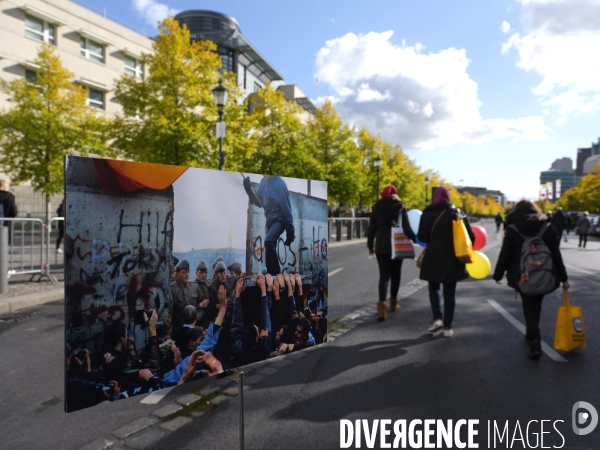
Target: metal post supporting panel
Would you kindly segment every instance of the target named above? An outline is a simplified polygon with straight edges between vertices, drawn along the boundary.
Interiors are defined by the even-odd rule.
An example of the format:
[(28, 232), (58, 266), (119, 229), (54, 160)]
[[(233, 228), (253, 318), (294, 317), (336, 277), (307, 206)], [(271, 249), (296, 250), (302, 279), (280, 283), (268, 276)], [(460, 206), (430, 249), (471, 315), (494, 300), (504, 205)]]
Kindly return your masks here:
[(236, 369), (231, 369), (216, 375), (217, 380), (218, 379), (226, 377), (235, 381), (238, 383), (239, 401), (239, 446), (240, 450), (244, 450), (245, 446), (244, 439), (244, 424), (243, 401), (243, 397), (244, 375), (243, 371)]

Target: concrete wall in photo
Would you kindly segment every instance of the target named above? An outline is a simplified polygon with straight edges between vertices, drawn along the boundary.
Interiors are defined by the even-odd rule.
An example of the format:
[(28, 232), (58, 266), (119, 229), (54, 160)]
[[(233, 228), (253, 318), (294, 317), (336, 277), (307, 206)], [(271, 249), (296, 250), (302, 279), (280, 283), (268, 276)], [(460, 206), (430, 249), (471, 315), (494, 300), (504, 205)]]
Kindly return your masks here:
[[(328, 275), (328, 246), (327, 223), (327, 201), (290, 191), (290, 200), (296, 237), (293, 243), (289, 246), (284, 245), (286, 238), (286, 231), (280, 236), (277, 247), (277, 251), (282, 273), (300, 273), (303, 277), (303, 284), (308, 284), (310, 288), (318, 286), (320, 293), (316, 295), (322, 297), (327, 295)], [(248, 213), (248, 247), (246, 255), (246, 265), (247, 275), (255, 275), (266, 272), (266, 265), (264, 251), (264, 238), (266, 234), (266, 221), (263, 209), (255, 206), (249, 202)], [(305, 289), (305, 296), (311, 296), (310, 290)], [(259, 185), (254, 184), (255, 191)]]
[(160, 316), (165, 310), (170, 309), (171, 299), (169, 276), (173, 234), (173, 218), (174, 196), (172, 187), (162, 190), (144, 189), (121, 195), (107, 194), (100, 188), (92, 159), (69, 157), (66, 172), (66, 242), (65, 287), (66, 291), (67, 343), (94, 351), (98, 350), (102, 342), (104, 329), (109, 323), (122, 321), (127, 324), (129, 336), (135, 336), (137, 349), (144, 345), (145, 331), (134, 325), (134, 311), (139, 308), (156, 308)]

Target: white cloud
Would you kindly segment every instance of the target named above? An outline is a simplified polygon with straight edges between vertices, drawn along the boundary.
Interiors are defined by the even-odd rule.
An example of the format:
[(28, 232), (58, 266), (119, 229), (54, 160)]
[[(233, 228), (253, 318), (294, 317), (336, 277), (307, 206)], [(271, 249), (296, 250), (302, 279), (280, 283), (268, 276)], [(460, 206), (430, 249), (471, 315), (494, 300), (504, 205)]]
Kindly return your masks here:
[(169, 16), (175, 16), (180, 10), (173, 9), (166, 5), (153, 0), (133, 0), (132, 3), (133, 9), (141, 15), (146, 21), (148, 23), (156, 27), (157, 23)]
[(501, 27), (502, 32), (506, 34), (510, 32), (511, 30), (511, 26), (507, 21), (503, 21)]
[(597, 56), (600, 45), (600, 3), (596, 0), (519, 0), (522, 6), (522, 33), (513, 33), (503, 45), (503, 53), (514, 50), (518, 53), (517, 66), (525, 71), (536, 71), (542, 78), (540, 83), (533, 89), (533, 93), (541, 99), (544, 106), (548, 107), (564, 121), (565, 116), (597, 111), (600, 107), (600, 60)]
[(469, 62), (464, 49), (449, 48), (436, 53), (424, 53), (425, 48), (421, 43), (409, 47), (404, 40), (400, 46), (390, 42), (394, 31), (373, 32), (358, 35), (353, 33), (328, 41), (316, 55), (316, 77), (330, 86), (336, 105), (344, 119), (359, 126), (365, 125), (371, 132), (381, 134), (387, 141), (400, 143), (406, 149), (416, 148), (429, 150), (439, 146), (460, 143), (487, 143), (490, 139), (510, 137), (516, 140), (541, 139), (546, 137), (548, 130), (541, 116), (520, 118), (515, 120), (498, 119), (484, 120), (479, 111), (481, 104), (477, 97), (477, 83), (468, 76), (467, 69)]

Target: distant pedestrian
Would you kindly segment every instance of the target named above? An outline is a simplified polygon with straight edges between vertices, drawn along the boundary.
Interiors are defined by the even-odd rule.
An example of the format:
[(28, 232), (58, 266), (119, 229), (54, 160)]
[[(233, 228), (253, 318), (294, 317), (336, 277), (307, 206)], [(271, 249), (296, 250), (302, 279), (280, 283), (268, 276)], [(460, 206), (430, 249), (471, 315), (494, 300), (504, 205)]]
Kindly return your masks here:
[(351, 205), (348, 205), (347, 209), (346, 207), (346, 217), (349, 218), (355, 218), (355, 212), (352, 206)]
[[(559, 248), (560, 237), (553, 225), (547, 227), (547, 217), (531, 202), (527, 200), (521, 200), (516, 204), (513, 212), (508, 216), (506, 222), (507, 226), (506, 232), (493, 276), (497, 284), (501, 284), (501, 280), (506, 272), (508, 285), (520, 293), (526, 325), (526, 341), (530, 348), (528, 358), (537, 359), (542, 356), (540, 331), (539, 324), (542, 302), (544, 295), (527, 295), (520, 292), (518, 282), (521, 278), (521, 271), (520, 262), (524, 237), (535, 237), (545, 225), (546, 229), (541, 237), (551, 253), (554, 268), (557, 272), (557, 276), (564, 288), (569, 289), (566, 271)], [(516, 225), (517, 231), (508, 225)]]
[[(8, 185), (7, 181), (2, 179), (0, 182), (0, 218), (13, 218), (17, 216), (17, 208), (14, 195), (8, 191)], [(8, 239), (8, 243), (11, 244), (11, 231), (10, 222), (1, 222), (4, 226), (8, 227), (9, 232)]]
[(416, 237), (409, 223), (406, 206), (399, 200), (397, 188), (390, 184), (381, 191), (381, 197), (372, 208), (369, 224), (367, 245), (371, 256), (376, 256), (379, 268), (379, 283), (378, 287), (379, 299), (377, 306), (378, 310), (377, 319), (381, 321), (386, 319), (386, 300), (389, 282), (391, 278), (389, 311), (393, 313), (401, 309), (397, 302), (397, 294), (399, 289), (401, 277), (401, 271), (403, 259), (392, 259), (391, 228), (400, 220), (405, 235), (415, 243)]
[[(64, 236), (64, 220), (60, 220), (57, 222), (58, 228), (58, 230), (59, 234), (56, 243), (56, 249), (57, 253), (63, 253), (63, 250), (60, 248), (61, 242)], [(61, 203), (56, 211), (58, 217), (64, 218), (65, 217), (64, 212), (64, 204), (65, 202), (64, 197)]]
[(496, 228), (496, 232), (499, 233), (500, 231), (501, 226), (503, 222), (503, 220), (502, 216), (499, 211), (498, 213), (495, 217)]
[(589, 213), (586, 211), (578, 221), (577, 224), (577, 233), (579, 236), (579, 242), (578, 247), (582, 247), (582, 242), (584, 250), (587, 243), (587, 237), (591, 230), (591, 223), (588, 217)]
[[(419, 278), (429, 282), (429, 294), (433, 320), (428, 331), (434, 333), (443, 328), (443, 337), (450, 338), (454, 333), (452, 326), (455, 308), (457, 282), (469, 278), (465, 264), (456, 258), (454, 250), (453, 231), (453, 222), (461, 217), (460, 212), (450, 202), (450, 191), (444, 187), (439, 187), (434, 192), (432, 204), (426, 207), (421, 217), (418, 233), (418, 240), (427, 244), (426, 253), (423, 259)], [(472, 243), (476, 242), (475, 237), (467, 218), (462, 218)], [(444, 309), (442, 314), (441, 301), (441, 292), (443, 286)]]
[[(566, 231), (568, 223), (567, 222), (567, 216), (565, 216), (563, 212), (562, 207), (557, 207), (556, 211), (552, 218), (551, 223), (556, 229), (560, 237), (564, 238), (564, 242), (568, 242), (567, 233)], [(560, 239), (559, 242), (560, 245)]]

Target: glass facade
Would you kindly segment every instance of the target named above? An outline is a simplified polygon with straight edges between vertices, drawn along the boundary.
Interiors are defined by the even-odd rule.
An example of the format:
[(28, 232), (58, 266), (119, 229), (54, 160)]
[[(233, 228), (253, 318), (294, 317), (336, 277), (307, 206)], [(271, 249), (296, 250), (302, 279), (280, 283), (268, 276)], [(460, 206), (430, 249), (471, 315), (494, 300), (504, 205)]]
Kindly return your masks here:
[[(190, 32), (192, 41), (209, 39), (217, 43), (217, 52), (220, 56), (222, 61), (222, 71), (236, 72), (237, 68), (234, 63), (234, 50), (218, 44), (219, 38), (225, 37), (227, 31), (239, 31), (239, 28), (235, 20), (224, 15), (207, 11), (191, 11), (180, 14), (174, 18), (182, 25), (186, 25)], [(225, 33), (217, 33), (222, 30)]]

